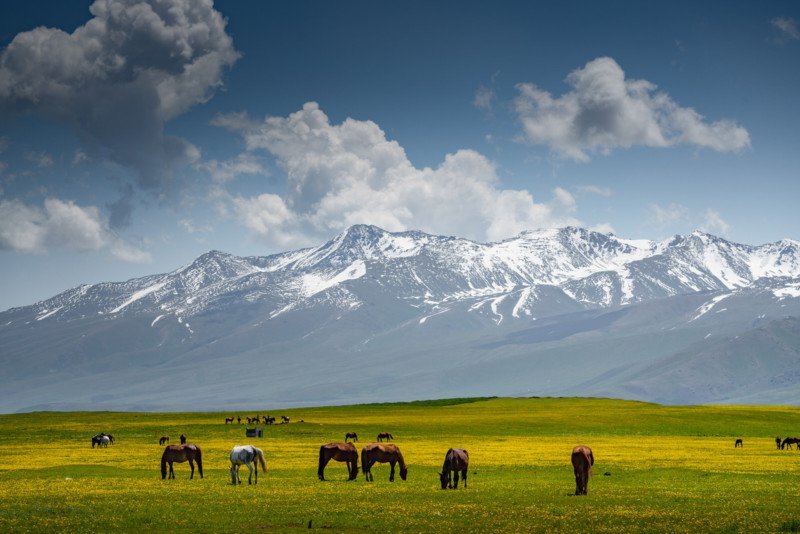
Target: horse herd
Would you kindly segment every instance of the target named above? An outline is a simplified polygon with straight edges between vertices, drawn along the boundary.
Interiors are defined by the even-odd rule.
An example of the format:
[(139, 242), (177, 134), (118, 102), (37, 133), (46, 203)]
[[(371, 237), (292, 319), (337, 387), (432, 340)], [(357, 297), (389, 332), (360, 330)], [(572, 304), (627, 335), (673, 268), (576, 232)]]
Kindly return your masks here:
[[(256, 415), (252, 417), (245, 417), (247, 424), (257, 424), (263, 421), (263, 424), (267, 425), (271, 425), (276, 422), (276, 418), (269, 415), (264, 416)], [(225, 418), (225, 424), (233, 424), (235, 420), (238, 424), (242, 424), (242, 416), (236, 416), (235, 418), (232, 416)], [(291, 418), (281, 415), (281, 424), (289, 423)]]

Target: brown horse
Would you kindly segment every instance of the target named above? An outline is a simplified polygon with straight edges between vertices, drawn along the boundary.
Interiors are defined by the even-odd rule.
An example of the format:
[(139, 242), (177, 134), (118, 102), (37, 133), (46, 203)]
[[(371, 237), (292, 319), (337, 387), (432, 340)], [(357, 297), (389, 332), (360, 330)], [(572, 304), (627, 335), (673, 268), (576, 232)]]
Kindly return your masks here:
[(351, 439), (356, 442), (358, 441), (358, 437), (356, 433), (354, 432), (348, 432), (345, 437), (345, 441), (346, 443), (348, 439)]
[(182, 445), (186, 444), (187, 438), (188, 437), (184, 434), (181, 434), (180, 437), (180, 442)]
[(786, 448), (791, 449), (791, 445), (793, 444), (798, 445), (798, 450), (800, 450), (800, 438), (792, 437), (786, 437), (781, 444), (781, 449), (783, 450), (785, 446)]
[(389, 433), (388, 432), (378, 433), (377, 440), (379, 442), (381, 442), (385, 440), (388, 441), (393, 440), (393, 436)]
[(165, 435), (159, 439), (159, 445), (161, 445), (163, 446), (164, 444), (169, 442), (169, 436)]
[(467, 451), (463, 449), (451, 449), (447, 451), (442, 470), (440, 474), (441, 489), (457, 489), (459, 480), (459, 472), (460, 470), (464, 481), (464, 488), (467, 488), (467, 474), (469, 463), (469, 457)]
[(358, 453), (353, 443), (330, 443), (320, 447), (319, 456), (318, 476), (319, 480), (324, 481), (324, 469), (330, 460), (333, 460), (346, 463), (348, 470), (348, 481), (356, 479), (358, 471)]
[(234, 421), (235, 420), (234, 417), (226, 417), (225, 420), (225, 424), (232, 424)]
[(167, 464), (169, 464), (169, 478), (174, 479), (173, 462), (181, 463), (188, 461), (191, 469), (190, 479), (193, 479), (194, 469), (194, 462), (197, 461), (198, 470), (201, 478), (203, 478), (202, 457), (200, 448), (193, 444), (184, 444), (182, 445), (167, 445), (162, 455), (161, 466), (162, 480), (167, 477)]
[(572, 452), (571, 459), (574, 470), (576, 485), (576, 490), (575, 495), (586, 495), (588, 492), (587, 488), (588, 484), (588, 480), (591, 474), (594, 461), (593, 454), (590, 448), (586, 446), (580, 445), (575, 447)]
[(400, 469), (400, 478), (405, 481), (407, 478), (407, 469), (402, 455), (398, 447), (393, 444), (387, 444), (371, 443), (363, 448), (361, 453), (362, 467), (363, 472), (367, 481), (373, 481), (373, 476), (371, 472), (371, 468), (376, 462), (383, 463), (390, 463), (391, 469), (389, 481), (394, 481), (395, 465), (398, 462)]
[(779, 436), (775, 438), (775, 442), (776, 442), (777, 449), (781, 449), (781, 439)]
[(743, 440), (741, 439), (736, 439), (735, 442), (735, 448), (739, 447), (743, 447)]

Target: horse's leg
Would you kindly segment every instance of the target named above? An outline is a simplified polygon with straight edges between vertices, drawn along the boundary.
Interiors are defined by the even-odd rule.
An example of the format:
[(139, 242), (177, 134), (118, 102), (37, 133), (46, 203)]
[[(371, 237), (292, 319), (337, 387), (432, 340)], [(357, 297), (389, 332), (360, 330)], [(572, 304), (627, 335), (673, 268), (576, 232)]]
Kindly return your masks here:
[(454, 485), (453, 489), (457, 489), (459, 481), (459, 473), (456, 469), (453, 473), (454, 473)]
[(462, 476), (464, 483), (464, 487), (466, 490), (467, 486), (467, 474), (468, 468), (467, 470), (466, 468), (462, 470)]
[(236, 486), (237, 483), (236, 478), (236, 474), (235, 465), (233, 462), (231, 465), (230, 472), (232, 480), (232, 485)]
[(189, 461), (191, 471), (190, 476), (190, 480), (193, 479), (194, 467), (194, 462), (192, 459), (188, 459), (188, 463)]
[(248, 484), (252, 486), (253, 468), (249, 461), (245, 461), (246, 465), (247, 466), (249, 471), (248, 480)]
[(391, 461), (390, 464), (391, 468), (389, 481), (392, 482), (394, 481), (395, 469), (395, 461)]
[(171, 460), (169, 463), (169, 477), (170, 479), (174, 479), (175, 477), (173, 466), (173, 462)]

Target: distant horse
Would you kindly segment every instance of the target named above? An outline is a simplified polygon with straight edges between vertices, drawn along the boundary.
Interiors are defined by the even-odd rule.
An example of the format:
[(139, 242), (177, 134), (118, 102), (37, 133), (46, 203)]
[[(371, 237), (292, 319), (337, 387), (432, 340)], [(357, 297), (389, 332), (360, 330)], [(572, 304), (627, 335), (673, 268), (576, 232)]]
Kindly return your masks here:
[(164, 444), (169, 442), (169, 436), (163, 435), (159, 440), (159, 445), (164, 445)]
[(110, 434), (103, 434), (109, 438), (111, 444), (114, 444), (115, 440), (114, 436)]
[(111, 440), (109, 436), (101, 433), (92, 437), (92, 449), (97, 445), (99, 449), (99, 447), (107, 447)]
[(464, 482), (464, 488), (467, 488), (467, 475), (469, 463), (469, 457), (467, 451), (463, 449), (451, 449), (447, 451), (442, 470), (440, 474), (441, 489), (457, 489), (459, 480), (459, 471), (461, 472)]
[(741, 439), (736, 439), (735, 442), (735, 448), (739, 447), (743, 447), (743, 440)]
[(353, 443), (331, 443), (321, 446), (319, 453), (318, 476), (319, 480), (324, 481), (324, 467), (332, 460), (340, 462), (346, 462), (348, 470), (348, 480), (355, 480), (358, 472), (358, 453)]
[(282, 415), (281, 417), (282, 421), (282, 423), (288, 423), (290, 422), (290, 418)]
[(358, 437), (356, 433), (354, 432), (348, 432), (345, 437), (345, 441), (346, 443), (348, 439), (351, 439), (356, 442), (358, 441)]
[(272, 425), (275, 423), (276, 419), (275, 417), (269, 416), (265, 416), (264, 419), (264, 424), (267, 425)]
[(230, 471), (233, 485), (241, 484), (241, 480), (239, 476), (239, 469), (242, 464), (246, 465), (249, 471), (248, 484), (252, 483), (253, 472), (255, 467), (255, 484), (257, 484), (258, 474), (258, 463), (262, 465), (262, 469), (266, 474), (267, 470), (264, 458), (263, 451), (260, 449), (251, 445), (234, 446), (230, 455), (231, 467)]
[(586, 446), (580, 445), (573, 448), (571, 457), (576, 483), (576, 490), (575, 495), (586, 495), (588, 492), (587, 488), (588, 484), (588, 480), (591, 474), (594, 461), (593, 454), (590, 448)]
[(180, 437), (180, 442), (182, 445), (186, 444), (187, 438), (185, 434), (181, 434)]
[(389, 433), (388, 432), (378, 433), (377, 440), (379, 442), (381, 442), (385, 440), (388, 441), (393, 440), (393, 436)]
[(225, 419), (225, 424), (231, 424), (234, 422), (235, 418), (233, 417), (228, 417), (226, 418)]
[(364, 447), (361, 452), (362, 468), (364, 474), (367, 481), (373, 481), (373, 476), (371, 472), (371, 468), (376, 462), (383, 463), (390, 463), (391, 469), (389, 480), (394, 482), (395, 464), (399, 463), (401, 480), (407, 480), (407, 469), (402, 455), (398, 447), (393, 444), (386, 444), (372, 443)]
[(237, 416), (237, 420), (238, 424), (241, 424), (241, 416)]
[(798, 445), (798, 450), (800, 450), (800, 438), (792, 437), (788, 437), (783, 440), (780, 447), (783, 451), (784, 447), (791, 449), (791, 445), (793, 444)]
[(169, 478), (174, 479), (173, 462), (181, 463), (188, 461), (191, 469), (190, 479), (193, 479), (194, 469), (194, 462), (197, 461), (198, 470), (201, 478), (203, 478), (202, 457), (200, 448), (193, 444), (184, 444), (180, 445), (167, 445), (162, 455), (161, 462), (161, 466), (162, 480), (167, 477), (167, 464), (169, 464)]
[(775, 442), (776, 442), (777, 449), (781, 449), (781, 439), (779, 436), (775, 438)]

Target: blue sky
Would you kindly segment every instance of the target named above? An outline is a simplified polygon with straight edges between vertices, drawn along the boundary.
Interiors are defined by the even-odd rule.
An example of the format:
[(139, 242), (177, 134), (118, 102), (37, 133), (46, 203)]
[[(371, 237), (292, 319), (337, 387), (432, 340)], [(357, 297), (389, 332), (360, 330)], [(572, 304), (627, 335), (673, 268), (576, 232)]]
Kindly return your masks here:
[(633, 238), (659, 239), (699, 228), (741, 243), (757, 244), (800, 236), (799, 197), (800, 6), (795, 2), (669, 2), (478, 3), (277, 2), (104, 0), (100, 1), (20, 2), (5, 6), (0, 33), (0, 309), (32, 303), (79, 284), (118, 280), (175, 269), (211, 248), (241, 255), (262, 255), (321, 243), (353, 223), (372, 223), (390, 230), (416, 229), (485, 241), (509, 238), (528, 228), (574, 224)]

